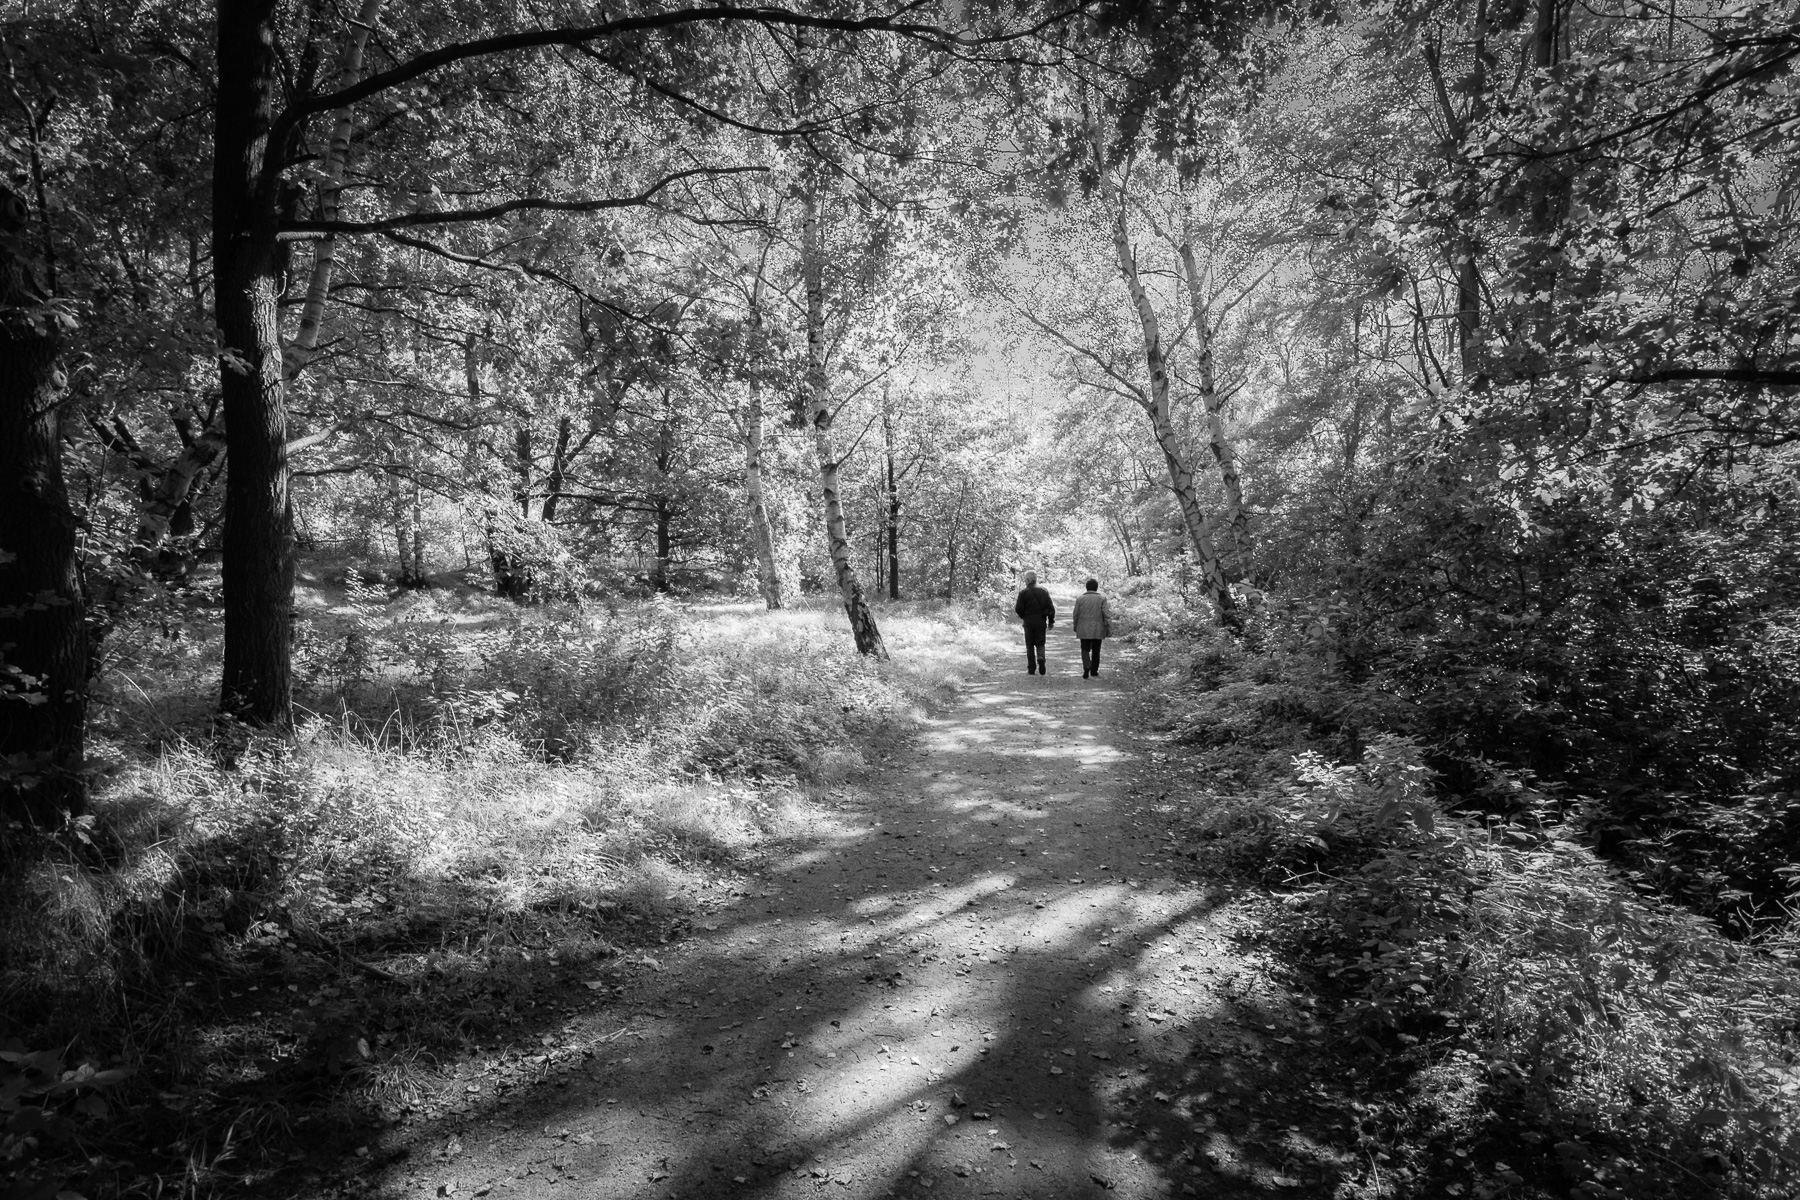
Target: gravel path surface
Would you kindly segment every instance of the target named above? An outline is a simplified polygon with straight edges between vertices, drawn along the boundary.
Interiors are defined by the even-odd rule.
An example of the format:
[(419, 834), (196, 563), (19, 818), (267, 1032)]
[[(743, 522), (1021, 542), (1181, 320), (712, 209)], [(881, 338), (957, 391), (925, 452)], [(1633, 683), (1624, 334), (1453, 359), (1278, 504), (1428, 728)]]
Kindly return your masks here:
[(824, 835), (787, 855), (691, 938), (631, 967), (626, 1001), (571, 1020), (540, 1084), (518, 1101), (415, 1136), (437, 1139), (386, 1170), (382, 1191), (394, 1195), (646, 1198), (1123, 1197), (1331, 1194), (1332, 1155), (1307, 1132), (1303, 1055), (1310, 1026), (1233, 936), (1246, 915), (1193, 875), (1168, 842), (1167, 792), (1180, 784), (1154, 740), (1128, 730), (1129, 696), (1113, 676), (1081, 680), (1073, 639), (1061, 627), (1052, 635), (1053, 674), (1033, 678), (998, 654), (956, 705), (870, 778), (838, 790)]

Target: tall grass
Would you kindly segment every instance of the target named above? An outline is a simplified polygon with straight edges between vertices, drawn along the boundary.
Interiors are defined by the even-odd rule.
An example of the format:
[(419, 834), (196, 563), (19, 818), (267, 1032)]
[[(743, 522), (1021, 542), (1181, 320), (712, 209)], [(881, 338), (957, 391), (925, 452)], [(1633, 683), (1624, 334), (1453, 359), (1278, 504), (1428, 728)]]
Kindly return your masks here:
[(94, 749), (107, 766), (82, 843), (0, 864), (0, 1008), (9, 1034), (32, 1046), (67, 1046), (66, 1060), (140, 1066), (134, 1098), (180, 1095), (184, 1126), (194, 1138), (248, 1121), (277, 1144), (295, 1117), (275, 1121), (268, 1104), (298, 1080), (329, 1080), (333, 1120), (399, 1115), (412, 1094), (403, 1064), (508, 1034), (525, 1019), (531, 987), (627, 949), (667, 938), (763, 844), (804, 834), (820, 818), (813, 792), (863, 768), (910, 732), (982, 653), (994, 630), (959, 612), (894, 609), (885, 614), (892, 664), (873, 664), (854, 654), (840, 611), (761, 613), (742, 606), (510, 609), (479, 598), (409, 597), (398, 603), (354, 590), (340, 605), (308, 615), (299, 637), (302, 721), (293, 743), (254, 738), (222, 763), (207, 729), (218, 633), (203, 620), (118, 631), (100, 687)]

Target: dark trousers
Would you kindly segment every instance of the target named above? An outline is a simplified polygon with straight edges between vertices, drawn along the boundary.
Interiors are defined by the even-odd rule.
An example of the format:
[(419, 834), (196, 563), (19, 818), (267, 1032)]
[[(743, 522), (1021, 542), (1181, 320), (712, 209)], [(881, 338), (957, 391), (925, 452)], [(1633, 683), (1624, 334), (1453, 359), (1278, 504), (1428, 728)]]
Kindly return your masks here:
[(1094, 638), (1081, 638), (1080, 643), (1084, 677), (1090, 675), (1097, 675), (1100, 662), (1102, 639)]
[(1046, 638), (1046, 627), (1042, 625), (1035, 626), (1029, 624), (1025, 625), (1025, 640), (1029, 673), (1037, 673), (1046, 671), (1044, 653)]

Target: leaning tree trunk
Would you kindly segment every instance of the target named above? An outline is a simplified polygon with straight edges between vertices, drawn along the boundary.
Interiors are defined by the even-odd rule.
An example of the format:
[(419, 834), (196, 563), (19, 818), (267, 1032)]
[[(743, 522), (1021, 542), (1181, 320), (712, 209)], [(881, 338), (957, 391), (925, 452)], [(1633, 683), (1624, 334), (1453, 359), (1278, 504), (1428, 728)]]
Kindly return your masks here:
[(764, 408), (761, 386), (754, 380), (749, 384), (749, 398), (743, 421), (743, 440), (746, 493), (757, 565), (759, 590), (768, 610), (777, 610), (783, 607), (779, 575), (775, 555), (773, 531), (767, 506), (763, 474)]
[(1142, 286), (1128, 238), (1122, 198), (1114, 197), (1118, 202), (1112, 235), (1119, 269), (1140, 320), (1150, 385), (1149, 394), (1138, 401), (1150, 419), (1152, 430), (1165, 459), (1171, 491), (1176, 498), (1189, 539), (1195, 551), (1202, 579), (1220, 625), (1236, 629), (1242, 622), (1196, 492), (1193, 473), (1181, 449), (1172, 422), (1169, 396), (1170, 382), (1157, 319), (1152, 302)]
[(194, 437), (159, 475), (149, 495), (140, 508), (133, 535), (132, 555), (140, 565), (149, 566), (154, 563), (178, 516), (193, 497), (193, 484), (225, 449), (225, 434), (210, 425)]
[(218, 83), (216, 95), (212, 242), (216, 320), (221, 341), (220, 372), (228, 460), (222, 578), (225, 629), (220, 714), (250, 725), (285, 729), (291, 725), (291, 630), (295, 552), (289, 493), (285, 391), (279, 324), (282, 267), (278, 231), (278, 159), (268, 141), (281, 75), (275, 47), (275, 0), (222, 0), (218, 6)]
[(88, 640), (77, 554), (76, 522), (68, 502), (62, 473), (59, 400), (65, 382), (58, 365), (59, 319), (45, 301), (24, 248), (30, 209), (20, 198), (0, 187), (0, 818), (46, 827), (85, 810), (84, 737), (87, 700)]
[(1198, 394), (1207, 417), (1208, 445), (1218, 470), (1225, 500), (1225, 523), (1229, 578), (1243, 579), (1250, 547), (1248, 520), (1238, 462), (1224, 424), (1224, 397), (1218, 392), (1215, 370), (1214, 341), (1210, 309), (1191, 241), (1184, 240), (1178, 248), (1188, 288), (1196, 350), (1196, 381)]
[(832, 439), (834, 414), (830, 400), (825, 359), (823, 264), (817, 196), (809, 194), (805, 199), (802, 252), (807, 322), (807, 368), (803, 384), (805, 417), (812, 431), (829, 553), (858, 653), (886, 660), (889, 656), (874, 616), (853, 567), (840, 488), (840, 466)]

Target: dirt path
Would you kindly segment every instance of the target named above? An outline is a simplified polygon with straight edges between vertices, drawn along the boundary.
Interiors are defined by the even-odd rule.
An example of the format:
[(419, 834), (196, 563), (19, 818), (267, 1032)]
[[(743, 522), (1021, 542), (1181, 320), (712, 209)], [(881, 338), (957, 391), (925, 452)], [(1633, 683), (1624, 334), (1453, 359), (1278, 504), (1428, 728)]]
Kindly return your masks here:
[(1127, 728), (1129, 696), (1115, 674), (1084, 682), (1071, 636), (1052, 633), (1053, 674), (1030, 678), (1015, 657), (995, 659), (955, 706), (873, 778), (841, 791), (827, 836), (777, 862), (759, 884), (657, 960), (617, 968), (630, 980), (624, 1001), (573, 1016), (547, 1043), (541, 1083), (496, 1103), (473, 1082), (467, 1111), (410, 1136), (412, 1152), (379, 1172), (388, 1195), (791, 1198), (1173, 1196), (1326, 1195), (1343, 1158), (1325, 1147), (1303, 1074), (1307, 1023), (1233, 936), (1244, 914), (1191, 876), (1164, 838), (1172, 767)]

